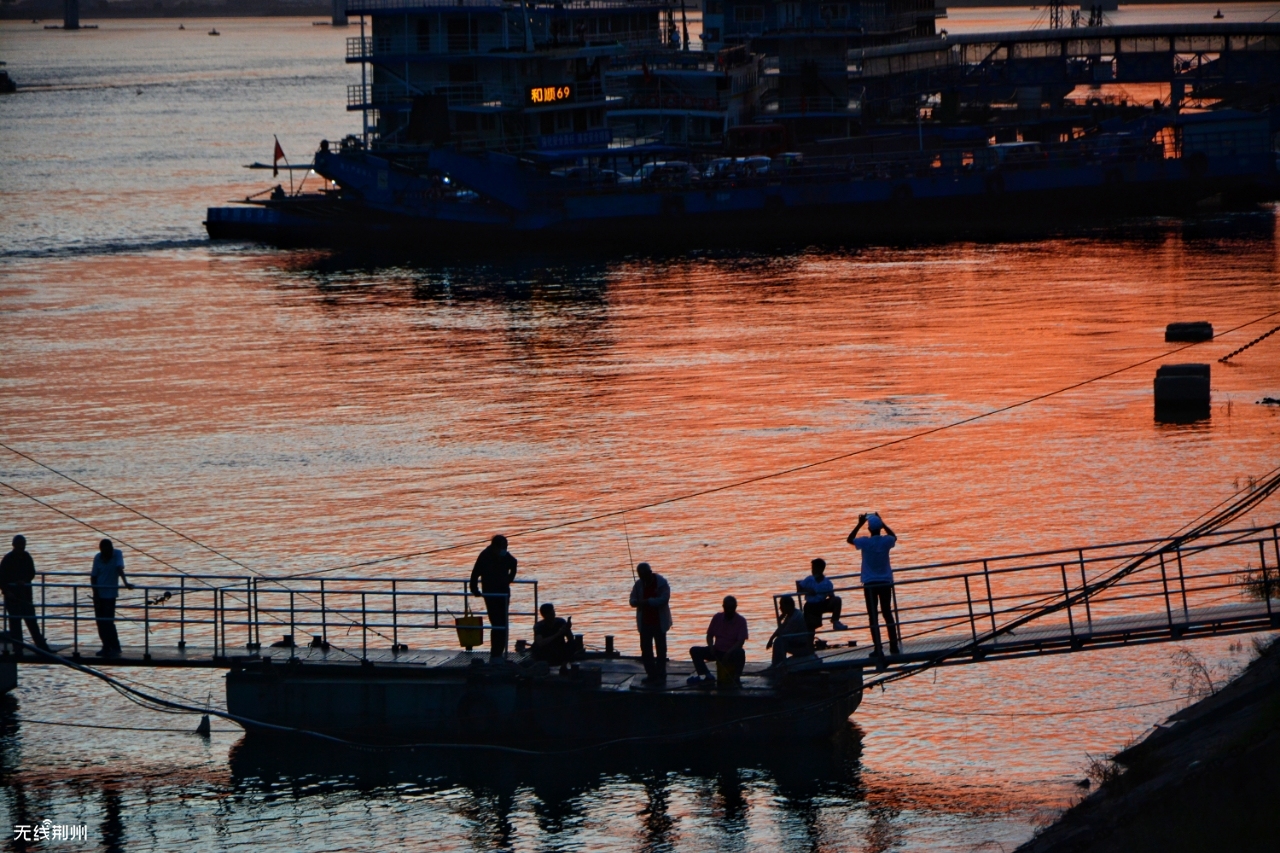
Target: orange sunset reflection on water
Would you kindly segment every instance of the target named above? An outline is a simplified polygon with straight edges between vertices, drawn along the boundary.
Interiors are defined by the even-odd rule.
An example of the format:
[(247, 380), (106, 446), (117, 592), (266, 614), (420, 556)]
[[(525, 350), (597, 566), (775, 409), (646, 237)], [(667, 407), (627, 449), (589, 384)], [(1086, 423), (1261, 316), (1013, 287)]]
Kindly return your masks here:
[[(674, 586), (674, 657), (697, 638), (723, 594), (737, 594), (753, 631), (748, 658), (763, 660), (773, 593), (788, 591), (817, 555), (843, 573), (857, 566), (844, 539), (860, 511), (881, 510), (902, 539), (893, 559), (904, 565), (1164, 535), (1229, 495), (1248, 477), (1276, 466), (1280, 411), (1255, 401), (1280, 394), (1280, 343), (1272, 338), (1226, 366), (1215, 359), (1275, 324), (1256, 324), (1172, 359), (1214, 362), (1212, 419), (1188, 426), (1159, 425), (1152, 418), (1153, 363), (989, 418), (772, 479), (537, 534), (524, 531), (663, 501), (904, 438), (1078, 383), (1164, 352), (1166, 322), (1209, 319), (1220, 332), (1280, 309), (1274, 218), (1269, 214), (1128, 226), (1107, 233), (1006, 242), (814, 249), (773, 257), (735, 254), (436, 265), (352, 263), (321, 253), (273, 254), (229, 247), (25, 262), (0, 283), (6, 312), (5, 441), (267, 574), (294, 573), (477, 541), (505, 531), (522, 568), (596, 646), (610, 633), (624, 652), (635, 652), (628, 553), (662, 571)], [(1112, 751), (1177, 705), (1084, 716), (983, 716), (1115, 705), (1120, 697), (1170, 698), (1165, 647), (949, 669), (867, 697), (857, 715), (868, 800), (901, 808), (991, 812), (1056, 807), (1068, 801), (1087, 752)], [(3, 460), (4, 479), (189, 571), (235, 571), (215, 557), (10, 455)], [(23, 528), (41, 565), (87, 569), (96, 534), (8, 493), (0, 503), (5, 530)], [(478, 546), (370, 568), (400, 577), (462, 575)], [(1230, 658), (1225, 642), (1203, 641), (1205, 655)], [(125, 551), (134, 571), (154, 567)]]

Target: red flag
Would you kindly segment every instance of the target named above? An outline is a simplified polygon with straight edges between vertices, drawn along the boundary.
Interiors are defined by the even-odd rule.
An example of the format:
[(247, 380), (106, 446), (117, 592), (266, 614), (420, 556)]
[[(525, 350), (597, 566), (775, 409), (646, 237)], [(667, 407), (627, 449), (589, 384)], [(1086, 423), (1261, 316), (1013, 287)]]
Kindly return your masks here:
[(274, 153), (273, 160), (273, 177), (278, 177), (278, 163), (285, 155), (277, 137), (275, 139)]

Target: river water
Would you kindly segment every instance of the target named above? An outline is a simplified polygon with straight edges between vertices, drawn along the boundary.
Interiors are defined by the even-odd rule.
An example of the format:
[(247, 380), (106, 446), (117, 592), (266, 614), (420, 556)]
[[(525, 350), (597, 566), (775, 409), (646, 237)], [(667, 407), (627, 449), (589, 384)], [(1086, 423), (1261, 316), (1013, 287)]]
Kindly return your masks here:
[[(1215, 370), (1212, 420), (1184, 427), (1152, 422), (1151, 364), (987, 420), (802, 472), (626, 515), (529, 536), (521, 531), (693, 492), (858, 449), (1073, 384), (1163, 352), (1166, 322), (1203, 319), (1227, 329), (1280, 309), (1274, 212), (1134, 222), (1101, 231), (1006, 241), (817, 247), (781, 254), (724, 251), (665, 256), (507, 258), (436, 265), (207, 242), (200, 226), (204, 207), (264, 189), (271, 179), (240, 166), (270, 157), (274, 133), (296, 163), (320, 140), (356, 130), (342, 97), (359, 70), (341, 62), (345, 32), (299, 20), (236, 20), (206, 22), (104, 20), (100, 30), (66, 34), (23, 22), (0, 23), (0, 57), (25, 90), (0, 99), (0, 434), (0, 440), (268, 574), (308, 570), (479, 540), (506, 531), (522, 567), (596, 645), (609, 633), (632, 652), (627, 548), (668, 576), (675, 589), (674, 655), (697, 638), (722, 594), (737, 593), (754, 634), (747, 653), (761, 660), (771, 592), (787, 590), (815, 555), (848, 572), (855, 562), (844, 538), (859, 510), (880, 509), (899, 534), (901, 565), (1167, 534), (1277, 463), (1280, 411), (1255, 401), (1280, 395), (1280, 337)], [(1075, 797), (1089, 755), (1113, 752), (1178, 706), (1168, 645), (945, 670), (865, 698), (850, 744), (835, 751), (649, 752), (586, 762), (515, 762), (490, 756), (260, 756), (223, 723), (206, 742), (186, 733), (196, 720), (141, 710), (103, 685), (62, 669), (24, 667), (0, 725), (0, 823), (87, 825), (87, 849), (783, 851), (1010, 850)], [(7, 452), (0, 479), (189, 572), (237, 572), (234, 566)], [(6, 488), (0, 490), (0, 535), (25, 532), (39, 569), (87, 570), (99, 534)], [(219, 672), (124, 672), (125, 676), (204, 704), (223, 701)], [(470, 567), (472, 548), (379, 566), (397, 577), (456, 575)], [(956, 10), (946, 26), (1030, 24), (1036, 10)], [(1248, 656), (1224, 638), (1185, 644), (1223, 674)], [(1195, 355), (1210, 362), (1275, 322), (1251, 325)], [(1277, 6), (1224, 7), (1260, 20)], [(134, 572), (162, 568), (126, 548)], [(1062, 713), (1149, 702), (1163, 704), (1097, 713)]]

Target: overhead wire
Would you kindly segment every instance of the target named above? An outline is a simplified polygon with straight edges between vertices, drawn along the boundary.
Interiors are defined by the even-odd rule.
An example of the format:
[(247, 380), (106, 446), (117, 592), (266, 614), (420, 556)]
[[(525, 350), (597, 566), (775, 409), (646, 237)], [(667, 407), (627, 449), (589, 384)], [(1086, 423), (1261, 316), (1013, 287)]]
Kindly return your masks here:
[[(1001, 414), (1095, 383), (1208, 342), (1195, 341), (1083, 380), (964, 418), (836, 455), (719, 485), (640, 504), (507, 534), (509, 539), (557, 530), (672, 504), (794, 474), (929, 436)], [(165, 530), (265, 579), (277, 582), (300, 579), (338, 571), (433, 555), (463, 548), (487, 545), (489, 540), (476, 540), (281, 576), (269, 576), (169, 525), (45, 463), (1, 440), (0, 447), (160, 527)], [(1210, 340), (1216, 340), (1280, 314), (1278, 309), (1217, 333)], [(42, 501), (33, 499), (79, 522), (80, 521)], [(33, 497), (6, 483), (10, 488), (28, 497)]]
[[(508, 539), (548, 532), (616, 517), (726, 491), (831, 464), (933, 435), (1024, 407), (1118, 375), (1176, 354), (1193, 347), (1202, 345), (1207, 342), (1197, 340), (1092, 377), (971, 416), (821, 459), (711, 487), (640, 504), (506, 534)], [(434, 555), (464, 548), (486, 545), (487, 539), (462, 542), (450, 545), (339, 565), (283, 576), (281, 580), (300, 579), (333, 572)], [(1215, 334), (1211, 340), (1215, 340), (1280, 314), (1278, 309)]]

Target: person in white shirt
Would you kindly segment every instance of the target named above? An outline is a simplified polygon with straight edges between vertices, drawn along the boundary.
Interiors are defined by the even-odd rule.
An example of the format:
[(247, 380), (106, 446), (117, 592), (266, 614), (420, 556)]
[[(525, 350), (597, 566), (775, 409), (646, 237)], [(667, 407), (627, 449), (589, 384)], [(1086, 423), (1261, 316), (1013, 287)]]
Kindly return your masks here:
[(129, 589), (134, 589), (126, 578), (123, 555), (108, 538), (100, 541), (100, 552), (94, 556), (91, 578), (91, 588), (96, 624), (103, 648), (96, 653), (99, 657), (115, 657), (121, 654), (122, 649), (114, 622), (120, 581)]
[(842, 602), (841, 598), (835, 595), (832, 580), (825, 578), (826, 562), (821, 558), (816, 558), (811, 561), (811, 574), (796, 582), (797, 593), (804, 595), (803, 615), (810, 632), (818, 630), (821, 626), (824, 613), (832, 613), (832, 629), (839, 631), (847, 630), (847, 626), (840, 621)]
[[(859, 550), (862, 556), (861, 577), (875, 655), (883, 656), (881, 638), (877, 618), (877, 609), (882, 614), (889, 637), (890, 653), (895, 655), (899, 653), (899, 640), (892, 614), (893, 586), (893, 575), (888, 552), (896, 545), (897, 537), (878, 514), (863, 514), (859, 516), (857, 525), (847, 538), (847, 542)], [(857, 536), (864, 523), (868, 526), (869, 536)]]

